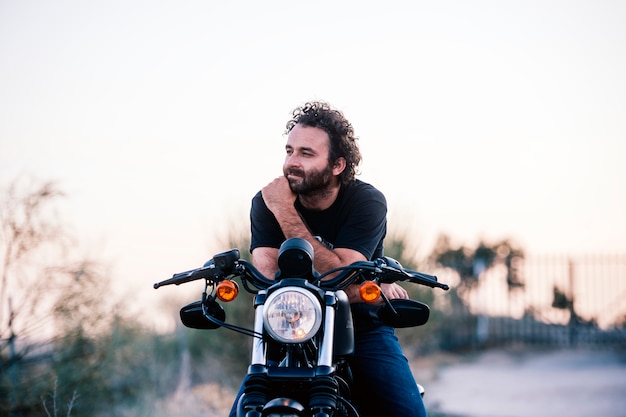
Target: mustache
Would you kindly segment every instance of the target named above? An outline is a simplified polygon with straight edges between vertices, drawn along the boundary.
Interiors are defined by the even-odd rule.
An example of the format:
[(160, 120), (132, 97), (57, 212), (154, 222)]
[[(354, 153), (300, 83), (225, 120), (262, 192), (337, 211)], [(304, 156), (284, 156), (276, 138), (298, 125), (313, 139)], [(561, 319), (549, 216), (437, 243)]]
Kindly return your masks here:
[(289, 168), (284, 171), (284, 175), (287, 176), (291, 174), (292, 175), (303, 177), (305, 176), (305, 174), (304, 170), (299, 169), (295, 168)]

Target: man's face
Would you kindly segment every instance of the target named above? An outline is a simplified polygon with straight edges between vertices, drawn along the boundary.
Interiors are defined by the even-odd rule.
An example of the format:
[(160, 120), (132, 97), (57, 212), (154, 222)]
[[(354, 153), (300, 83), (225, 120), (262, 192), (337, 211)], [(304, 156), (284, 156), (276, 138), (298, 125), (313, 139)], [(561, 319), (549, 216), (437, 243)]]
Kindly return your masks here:
[(283, 171), (293, 192), (302, 195), (311, 195), (325, 191), (332, 184), (334, 177), (332, 168), (328, 161), (330, 140), (328, 134), (322, 129), (315, 127), (310, 127), (298, 124), (289, 132), (286, 148), (286, 156)]

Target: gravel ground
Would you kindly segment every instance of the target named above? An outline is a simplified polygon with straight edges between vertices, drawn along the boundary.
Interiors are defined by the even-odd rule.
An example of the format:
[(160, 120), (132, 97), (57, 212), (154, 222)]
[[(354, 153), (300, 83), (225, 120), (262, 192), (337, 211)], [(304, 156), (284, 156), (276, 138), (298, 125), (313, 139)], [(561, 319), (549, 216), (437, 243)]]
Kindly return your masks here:
[[(626, 417), (626, 350), (619, 352), (605, 349), (591, 350), (516, 350), (493, 350), (462, 355), (437, 354), (411, 361), (416, 378), (426, 388), (425, 403), (430, 417)], [(199, 417), (220, 417), (228, 415), (234, 392), (209, 384), (166, 400), (159, 416), (176, 417), (188, 416)]]
[(425, 403), (431, 417), (447, 416), (462, 417), (548, 417), (552, 416), (585, 417), (593, 416), (612, 417), (626, 417), (626, 352), (603, 349), (593, 350), (551, 350), (543, 351), (533, 350), (489, 351), (462, 357), (441, 356), (412, 362), (417, 380), (426, 387)]

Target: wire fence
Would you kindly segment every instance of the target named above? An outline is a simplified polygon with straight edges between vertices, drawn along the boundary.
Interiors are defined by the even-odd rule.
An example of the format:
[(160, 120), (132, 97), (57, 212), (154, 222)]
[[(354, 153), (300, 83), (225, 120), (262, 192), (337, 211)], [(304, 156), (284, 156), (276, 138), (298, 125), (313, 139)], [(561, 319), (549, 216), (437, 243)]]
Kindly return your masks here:
[[(483, 273), (472, 288), (459, 296), (457, 303), (448, 301), (446, 320), (448, 324), (442, 334), (442, 347), (453, 349), (474, 346), (508, 345), (513, 344), (578, 345), (613, 345), (626, 348), (626, 255), (543, 256), (528, 256), (517, 265), (522, 279), (522, 285), (511, 286), (507, 281), (507, 272), (504, 265), (498, 265)], [(453, 275), (444, 278), (453, 279)]]

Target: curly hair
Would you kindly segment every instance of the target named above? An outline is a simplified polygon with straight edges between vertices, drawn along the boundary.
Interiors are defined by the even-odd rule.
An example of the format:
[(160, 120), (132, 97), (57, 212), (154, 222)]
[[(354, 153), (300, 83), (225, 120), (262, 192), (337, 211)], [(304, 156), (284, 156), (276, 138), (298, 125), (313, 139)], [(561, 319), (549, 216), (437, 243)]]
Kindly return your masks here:
[(351, 123), (346, 119), (341, 111), (332, 108), (328, 103), (321, 101), (313, 101), (295, 109), (292, 113), (292, 119), (287, 122), (285, 134), (287, 134), (298, 124), (322, 129), (328, 134), (330, 141), (329, 163), (332, 164), (342, 157), (346, 160), (346, 168), (339, 176), (341, 183), (347, 184), (353, 181), (358, 173), (358, 166), (361, 161), (361, 155)]

